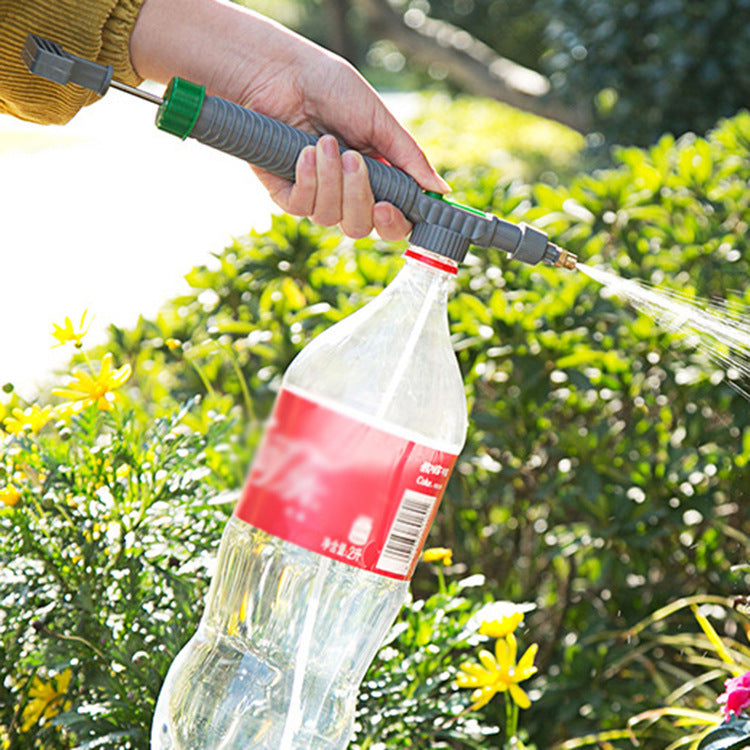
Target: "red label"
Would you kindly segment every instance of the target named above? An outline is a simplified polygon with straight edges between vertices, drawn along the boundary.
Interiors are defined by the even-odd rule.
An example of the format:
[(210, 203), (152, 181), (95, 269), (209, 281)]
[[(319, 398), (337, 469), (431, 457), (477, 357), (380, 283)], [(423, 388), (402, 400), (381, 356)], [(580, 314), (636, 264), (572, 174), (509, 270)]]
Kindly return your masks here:
[(410, 579), (457, 456), (399, 436), (282, 388), (235, 513), (238, 518), (273, 535), (314, 552), (385, 576), (405, 580)]

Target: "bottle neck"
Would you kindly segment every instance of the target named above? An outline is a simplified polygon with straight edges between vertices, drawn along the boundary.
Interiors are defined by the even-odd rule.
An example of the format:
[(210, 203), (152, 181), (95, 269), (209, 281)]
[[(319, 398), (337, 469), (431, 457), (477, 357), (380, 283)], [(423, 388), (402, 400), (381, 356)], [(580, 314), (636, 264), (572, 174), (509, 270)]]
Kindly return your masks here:
[(405, 264), (389, 286), (387, 295), (407, 293), (415, 299), (426, 298), (440, 307), (444, 307), (447, 302), (449, 293), (453, 287), (453, 283), (457, 270), (457, 264), (452, 260), (412, 245), (404, 252)]
[(454, 277), (457, 273), (458, 265), (454, 260), (430, 251), (426, 250), (415, 245), (411, 245), (404, 253), (404, 257), (420, 263)]

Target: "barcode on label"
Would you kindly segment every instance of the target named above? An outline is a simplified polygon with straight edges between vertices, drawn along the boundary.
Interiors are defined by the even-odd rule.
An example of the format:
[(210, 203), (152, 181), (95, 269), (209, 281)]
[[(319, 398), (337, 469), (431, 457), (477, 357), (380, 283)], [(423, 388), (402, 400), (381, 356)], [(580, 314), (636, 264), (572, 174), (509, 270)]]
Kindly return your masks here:
[(383, 549), (375, 568), (398, 575), (408, 575), (414, 557), (418, 550), (424, 529), (430, 519), (436, 498), (413, 490), (405, 490), (404, 494), (390, 529)]

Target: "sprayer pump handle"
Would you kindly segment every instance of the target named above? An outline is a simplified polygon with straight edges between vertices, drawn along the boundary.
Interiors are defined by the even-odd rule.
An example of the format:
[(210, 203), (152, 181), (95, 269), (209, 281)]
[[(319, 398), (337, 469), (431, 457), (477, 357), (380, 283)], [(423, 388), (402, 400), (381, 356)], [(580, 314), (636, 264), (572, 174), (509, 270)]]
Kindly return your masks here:
[[(290, 181), (295, 179), (296, 164), (302, 149), (317, 142), (315, 136), (216, 96), (206, 95), (204, 87), (175, 77), (168, 86), (156, 119), (157, 127), (184, 139), (190, 137)], [(375, 201), (387, 201), (398, 207), (415, 226), (411, 241), (424, 248), (462, 262), (470, 245), (501, 248), (519, 260), (534, 264), (544, 260), (548, 245), (546, 234), (525, 224), (518, 225), (444, 199), (440, 194), (423, 191), (414, 179), (401, 170), (370, 157), (364, 156)]]

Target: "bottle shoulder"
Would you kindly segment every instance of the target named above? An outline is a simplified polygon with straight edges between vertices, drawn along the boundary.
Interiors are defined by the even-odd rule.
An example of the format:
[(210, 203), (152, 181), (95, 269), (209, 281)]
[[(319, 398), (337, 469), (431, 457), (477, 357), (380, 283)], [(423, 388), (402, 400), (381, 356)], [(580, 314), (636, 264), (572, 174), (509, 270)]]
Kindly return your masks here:
[(450, 342), (446, 307), (447, 293), (442, 279), (436, 277), (430, 285), (418, 277), (417, 284), (403, 283), (388, 288), (358, 311), (318, 335), (292, 362), (284, 378), (284, 385), (342, 409), (346, 409), (394, 429), (405, 430), (433, 444), (460, 450), (464, 443), (467, 423), (465, 392), (458, 364)]

